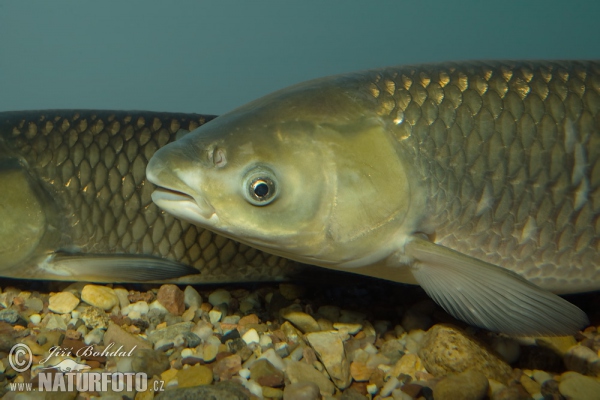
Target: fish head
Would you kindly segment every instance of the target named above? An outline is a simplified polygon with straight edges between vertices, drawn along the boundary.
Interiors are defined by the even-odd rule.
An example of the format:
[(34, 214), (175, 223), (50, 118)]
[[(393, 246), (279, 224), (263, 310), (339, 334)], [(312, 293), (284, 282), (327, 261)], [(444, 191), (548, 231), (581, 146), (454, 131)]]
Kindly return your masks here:
[(392, 139), (386, 133), (378, 116), (364, 114), (357, 99), (331, 82), (313, 82), (272, 94), (215, 119), (180, 139), (158, 150), (151, 159), (147, 168), (147, 179), (158, 186), (152, 197), (159, 207), (179, 218), (265, 251), (297, 260), (318, 265), (338, 264), (373, 257), (373, 242), (378, 249), (386, 246), (407, 212), (410, 193), (403, 166), (397, 156)]

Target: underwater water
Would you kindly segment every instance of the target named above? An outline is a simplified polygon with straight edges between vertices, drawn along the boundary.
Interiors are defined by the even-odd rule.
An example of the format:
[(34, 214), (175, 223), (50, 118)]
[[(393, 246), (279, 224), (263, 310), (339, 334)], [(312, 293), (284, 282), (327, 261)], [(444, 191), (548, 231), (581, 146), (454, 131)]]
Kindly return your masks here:
[[(105, 346), (109, 339), (122, 344), (134, 337), (140, 347), (150, 348), (127, 366), (116, 357), (79, 358), (98, 371), (134, 370), (156, 376), (173, 390), (233, 379), (246, 392), (272, 399), (308, 380), (300, 363), (314, 365), (323, 399), (357, 394), (367, 398), (403, 398), (398, 389), (413, 398), (428, 398), (448, 372), (463, 372), (448, 359), (444, 367), (428, 364), (424, 333), (439, 324), (452, 323), (495, 348), (514, 375), (511, 381), (504, 373), (488, 373), (490, 398), (504, 391), (526, 391), (530, 395), (569, 394), (570, 379), (598, 377), (599, 292), (566, 297), (590, 317), (590, 325), (584, 332), (553, 342), (509, 342), (517, 356), (495, 346), (498, 337), (458, 322), (429, 300), (420, 288), (344, 274), (328, 274), (254, 249), (179, 220), (159, 210), (150, 200), (151, 186), (145, 179), (145, 166), (155, 149), (225, 112), (272, 91), (310, 78), (389, 65), (467, 59), (598, 59), (597, 28), (598, 3), (553, 1), (525, 7), (522, 3), (436, 2), (370, 4), (356, 1), (340, 3), (265, 4), (232, 6), (193, 2), (174, 5), (158, 3), (46, 4), (42, 2), (0, 4), (0, 137), (0, 198), (15, 200), (6, 193), (25, 193), (16, 199), (30, 207), (22, 215), (4, 211), (0, 267), (7, 267), (5, 275), (20, 279), (0, 279), (0, 336), (0, 361), (5, 368), (0, 384), (8, 398), (15, 393), (10, 383), (37, 382), (34, 373), (16, 371), (9, 363), (11, 346), (22, 341), (46, 356), (51, 346)], [(73, 285), (48, 279), (45, 274), (12, 261), (17, 257), (24, 220), (32, 227), (42, 223), (70, 225), (71, 231), (52, 230), (37, 238), (46, 251), (61, 247), (108, 254), (125, 253), (167, 257), (204, 271), (196, 280), (177, 281), (179, 290), (165, 284), (170, 275), (150, 280), (155, 284), (111, 284), (110, 273), (129, 272), (128, 278), (141, 276), (125, 262), (101, 277), (89, 273), (97, 263), (87, 267)], [(339, 360), (346, 370), (334, 370), (311, 333), (340, 331)], [(33, 175), (45, 169), (44, 185), (35, 186), (7, 151), (6, 142), (33, 166)], [(26, 199), (45, 191), (54, 196), (51, 184), (68, 188), (52, 201), (28, 204)], [(272, 350), (277, 350), (267, 374), (252, 365), (253, 357)], [(68, 221), (41, 221), (49, 208), (69, 216)], [(155, 332), (175, 326), (166, 339)], [(189, 375), (204, 376), (209, 365), (208, 379), (195, 381)], [(79, 264), (62, 264), (68, 274)], [(292, 281), (294, 285), (259, 282)], [(188, 289), (186, 284), (211, 283)], [(27, 111), (64, 108), (67, 111)], [(86, 281), (109, 283), (97, 285), (86, 285)], [(544, 380), (536, 370), (550, 374)], [(595, 385), (593, 380), (575, 386)], [(484, 356), (496, 360), (494, 351)]]

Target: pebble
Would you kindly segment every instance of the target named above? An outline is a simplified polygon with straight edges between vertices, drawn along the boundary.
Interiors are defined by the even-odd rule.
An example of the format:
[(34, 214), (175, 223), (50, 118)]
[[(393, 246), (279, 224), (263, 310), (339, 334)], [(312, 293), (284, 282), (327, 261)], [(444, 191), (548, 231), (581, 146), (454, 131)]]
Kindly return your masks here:
[(202, 304), (202, 298), (198, 291), (191, 286), (188, 285), (184, 290), (184, 304), (189, 308), (194, 307), (199, 308)]
[(584, 375), (596, 375), (597, 372), (600, 373), (600, 366), (599, 362), (600, 358), (596, 352), (588, 347), (580, 345), (577, 345), (572, 347), (564, 354), (563, 359), (564, 364), (568, 370), (578, 372)]
[(172, 341), (179, 335), (185, 332), (190, 331), (195, 324), (192, 322), (181, 322), (173, 325), (158, 329), (148, 333), (148, 338), (151, 342), (155, 343), (161, 340), (168, 340)]
[(213, 373), (218, 376), (220, 381), (229, 380), (234, 375), (241, 369), (241, 358), (239, 354), (235, 354), (230, 356), (225, 357), (215, 363), (213, 370)]
[(223, 314), (220, 310), (214, 309), (213, 309), (209, 311), (209, 317), (211, 324), (215, 324), (221, 320)]
[(266, 387), (262, 387), (262, 397), (272, 399), (283, 399), (283, 391), (282, 389)]
[(117, 296), (114, 292), (112, 288), (106, 286), (102, 286), (89, 284), (84, 286), (81, 292), (81, 300), (95, 307), (97, 307), (103, 310), (109, 310), (118, 304), (119, 300)]
[(56, 313), (62, 314), (69, 313), (75, 309), (79, 305), (80, 301), (76, 296), (69, 292), (61, 292), (50, 296), (49, 301), (48, 309)]
[(460, 373), (472, 368), (483, 373), (486, 377), (495, 379), (501, 382), (507, 382), (512, 372), (512, 368), (483, 345), (460, 329), (451, 325), (441, 324), (432, 327), (425, 335), (418, 353), (427, 371), (436, 376), (442, 376), (451, 373)]
[(535, 343), (540, 346), (548, 348), (555, 352), (561, 356), (563, 356), (569, 349), (577, 344), (577, 342), (573, 336), (557, 336), (555, 337), (540, 337), (536, 338)]
[(278, 369), (266, 359), (260, 359), (253, 363), (250, 369), (250, 378), (258, 383), (262, 386), (274, 387), (278, 387), (283, 386), (284, 382), (284, 376), (283, 372)]
[(222, 289), (218, 289), (214, 291), (208, 296), (208, 301), (213, 307), (216, 306), (223, 304), (230, 305), (232, 296), (231, 295), (229, 291)]
[(63, 318), (58, 315), (54, 314), (51, 315), (48, 315), (45, 319), (44, 317), (45, 324), (45, 328), (50, 331), (55, 330), (59, 330), (64, 331), (68, 328)]
[(562, 395), (571, 400), (585, 400), (600, 399), (600, 379), (582, 375), (576, 372), (569, 371), (560, 376), (559, 390)]
[(162, 352), (149, 349), (137, 349), (132, 353), (131, 366), (133, 372), (141, 372), (146, 373), (149, 378), (155, 376), (160, 376), (162, 372), (166, 371), (170, 365), (168, 357)]
[(107, 329), (110, 319), (100, 308), (96, 307), (86, 307), (84, 311), (81, 314), (81, 318), (87, 328), (92, 329), (96, 328)]
[(103, 340), (104, 335), (105, 331), (104, 330), (99, 328), (95, 328), (85, 335), (84, 339), (84, 343), (87, 345), (98, 344), (102, 342)]
[(258, 343), (260, 342), (260, 338), (256, 330), (254, 329), (249, 329), (242, 337), (242, 339), (248, 344), (254, 343)]
[(487, 394), (489, 386), (488, 379), (481, 372), (471, 369), (459, 374), (452, 374), (447, 376), (437, 383), (433, 390), (433, 395), (435, 400), (476, 400), (483, 399)]
[(419, 356), (415, 354), (406, 354), (400, 358), (394, 366), (386, 375), (390, 377), (394, 377), (398, 378), (402, 375), (406, 375), (410, 376), (413, 380), (417, 380), (416, 375), (418, 371), (424, 371), (423, 363)]
[(358, 361), (353, 361), (350, 365), (350, 372), (351, 376), (355, 381), (360, 382), (370, 381), (369, 380), (371, 376), (375, 369), (367, 367), (366, 363)]
[(183, 369), (177, 372), (177, 376), (178, 386), (181, 388), (192, 387), (200, 385), (210, 385), (213, 381), (213, 371), (209, 368), (203, 365), (197, 364), (189, 368)]
[(544, 383), (545, 381), (550, 380), (552, 379), (552, 375), (545, 371), (538, 370), (534, 370), (533, 372), (533, 376), (534, 380), (540, 384), (540, 385)]
[(130, 303), (129, 297), (129, 293), (126, 289), (122, 288), (114, 288), (113, 290), (118, 299), (121, 310), (128, 306)]
[(308, 333), (306, 336), (307, 341), (314, 350), (335, 384), (338, 388), (343, 390), (349, 386), (351, 382), (350, 368), (350, 364), (345, 354), (343, 343), (338, 332), (334, 331), (329, 331)]
[(285, 367), (285, 365), (284, 361), (276, 352), (273, 348), (271, 348), (264, 352), (258, 359), (263, 359), (267, 360), (276, 368), (280, 371), (284, 371)]
[(128, 352), (133, 349), (139, 350), (144, 349), (152, 349), (152, 344), (139, 336), (127, 332), (117, 325), (113, 323), (110, 323), (104, 335), (103, 340), (104, 345), (108, 345), (110, 343), (114, 343), (116, 348), (123, 345), (123, 351)]
[[(311, 382), (316, 384), (321, 392), (328, 395), (332, 395), (335, 390), (334, 384), (324, 375), (312, 366), (306, 363), (298, 361), (289, 360), (285, 359), (286, 366), (285, 373), (291, 383), (304, 382)], [(285, 389), (284, 394), (285, 396)]]
[(320, 327), (316, 320), (311, 316), (299, 310), (295, 305), (280, 310), (280, 315), (286, 320), (290, 322), (295, 326), (303, 333), (317, 332), (320, 331)]
[(43, 302), (40, 298), (36, 297), (28, 297), (30, 298), (26, 299), (24, 304), (28, 309), (33, 311), (37, 313), (41, 312), (43, 308)]
[(537, 394), (541, 394), (541, 384), (532, 379), (528, 376), (524, 374), (522, 374), (519, 381), (524, 388), (532, 397)]
[(310, 381), (305, 381), (301, 382), (297, 382), (286, 386), (283, 392), (283, 400), (318, 400), (321, 398), (319, 386), (315, 383)]
[(333, 328), (339, 331), (344, 331), (349, 334), (354, 335), (360, 331), (363, 327), (363, 325), (362, 324), (352, 323), (333, 323)]
[(175, 285), (171, 284), (166, 284), (161, 286), (157, 294), (157, 301), (165, 307), (171, 314), (181, 316), (185, 310), (184, 296), (184, 292)]
[(35, 314), (31, 314), (29, 318), (30, 318), (30, 322), (36, 325), (40, 323), (42, 318), (40, 315), (41, 314), (33, 313)]

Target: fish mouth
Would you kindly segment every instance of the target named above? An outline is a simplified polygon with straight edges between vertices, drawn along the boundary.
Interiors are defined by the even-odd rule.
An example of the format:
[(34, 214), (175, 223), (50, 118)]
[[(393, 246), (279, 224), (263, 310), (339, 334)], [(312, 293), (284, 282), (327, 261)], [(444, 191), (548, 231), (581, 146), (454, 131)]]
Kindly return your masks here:
[(194, 196), (176, 188), (165, 186), (159, 183), (151, 196), (154, 203), (160, 208), (176, 217), (189, 221), (196, 224), (207, 225), (214, 225), (218, 220), (214, 209), (207, 200), (200, 196)]

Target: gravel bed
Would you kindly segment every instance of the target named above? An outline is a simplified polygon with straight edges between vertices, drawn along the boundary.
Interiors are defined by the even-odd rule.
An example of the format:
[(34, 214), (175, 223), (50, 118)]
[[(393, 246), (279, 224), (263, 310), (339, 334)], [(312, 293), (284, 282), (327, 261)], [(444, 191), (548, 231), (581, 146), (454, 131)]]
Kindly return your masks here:
[[(600, 333), (599, 292), (568, 298), (590, 314), (591, 326), (574, 336), (511, 338), (470, 327), (454, 319), (433, 303), (420, 288), (360, 278), (343, 282), (312, 284), (266, 284), (226, 286), (124, 285), (99, 285), (87, 283), (0, 281), (0, 393), (6, 399), (188, 399), (387, 399), (600, 399)], [(26, 392), (24, 384), (31, 383), (37, 388), (41, 371), (58, 373), (59, 363), (70, 359), (85, 366), (83, 373), (95, 372), (146, 373), (149, 379), (147, 392), (117, 391), (109, 386), (107, 391)], [(27, 345), (32, 353), (32, 366), (23, 372), (16, 371), (10, 363), (10, 350), (18, 343)]]

